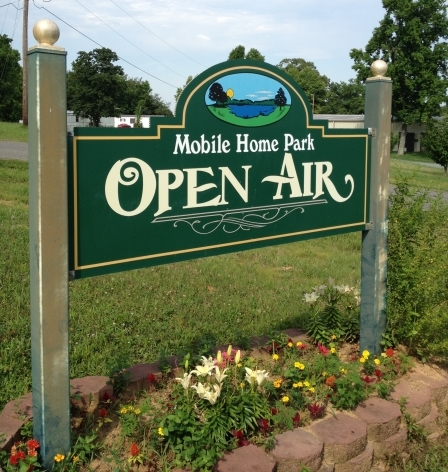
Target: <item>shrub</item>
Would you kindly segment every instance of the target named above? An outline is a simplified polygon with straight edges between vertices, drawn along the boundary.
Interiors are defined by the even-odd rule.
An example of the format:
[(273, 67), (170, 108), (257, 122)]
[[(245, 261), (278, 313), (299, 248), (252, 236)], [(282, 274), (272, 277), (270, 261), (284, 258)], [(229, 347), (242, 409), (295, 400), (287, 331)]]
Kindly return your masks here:
[(448, 204), (443, 202), (440, 196), (435, 198), (430, 196), (427, 191), (413, 192), (405, 179), (400, 179), (390, 200), (389, 220), (387, 302), (387, 337), (397, 343), (406, 344), (413, 353), (425, 358), (429, 356), (448, 356), (448, 340), (446, 336), (448, 329)]

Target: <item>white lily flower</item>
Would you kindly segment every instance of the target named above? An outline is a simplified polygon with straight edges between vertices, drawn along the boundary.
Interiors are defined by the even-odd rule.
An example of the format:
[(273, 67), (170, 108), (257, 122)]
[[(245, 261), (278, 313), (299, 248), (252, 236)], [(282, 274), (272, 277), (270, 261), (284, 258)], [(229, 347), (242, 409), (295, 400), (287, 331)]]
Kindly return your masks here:
[(335, 280), (333, 278), (329, 277), (328, 282), (330, 287), (334, 286), (335, 282)]
[(304, 293), (304, 298), (303, 300), (307, 303), (312, 303), (316, 302), (319, 297), (319, 296), (316, 292), (313, 292), (309, 293)]
[(214, 361), (212, 357), (207, 358), (204, 356), (202, 356), (202, 362), (203, 366), (209, 367), (213, 368), (214, 366)]
[(186, 390), (189, 388), (191, 377), (191, 372), (190, 374), (184, 373), (184, 374), (183, 378), (176, 378), (175, 380), (179, 381), (184, 389)]
[(225, 377), (226, 379), (227, 375), (225, 375), (225, 373), (228, 369), (229, 368), (225, 368), (221, 373), (218, 366), (214, 366), (215, 372), (215, 377), (219, 384), (221, 384)]
[(246, 374), (245, 378), (250, 385), (252, 385), (253, 382), (257, 380), (257, 377), (256, 372), (255, 372), (251, 369), (245, 366)]
[(192, 375), (193, 373), (199, 376), (202, 376), (211, 375), (211, 371), (213, 370), (214, 366), (202, 365), (197, 365), (195, 370), (191, 370)]
[(257, 370), (256, 373), (256, 379), (259, 386), (263, 383), (263, 381), (270, 375), (264, 370)]
[(219, 396), (217, 392), (215, 392), (207, 391), (203, 398), (207, 400), (213, 405), (215, 404)]
[(202, 383), (199, 382), (198, 384), (191, 387), (191, 388), (196, 390), (198, 395), (200, 398), (204, 398), (207, 393), (207, 392), (211, 391), (209, 389), (209, 387), (205, 387)]

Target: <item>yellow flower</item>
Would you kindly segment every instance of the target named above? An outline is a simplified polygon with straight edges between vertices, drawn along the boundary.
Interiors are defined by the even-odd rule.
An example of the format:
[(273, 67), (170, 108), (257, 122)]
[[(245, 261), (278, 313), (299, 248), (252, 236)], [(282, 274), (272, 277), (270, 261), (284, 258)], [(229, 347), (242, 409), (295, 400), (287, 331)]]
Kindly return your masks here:
[(300, 341), (299, 340), (296, 344), (297, 347), (303, 346), (301, 345), (304, 344)]
[(237, 364), (237, 367), (242, 367), (242, 363), (241, 362)]
[(336, 350), (333, 346), (330, 350), (331, 353), (336, 353)]
[(273, 383), (274, 387), (276, 388), (280, 388), (282, 383), (282, 380), (280, 379), (276, 379)]
[(294, 345), (293, 344), (292, 342), (288, 342), (287, 346), (288, 344), (288, 348), (289, 346), (290, 348)]
[(122, 414), (126, 414), (128, 411), (129, 410), (125, 407), (123, 407), (122, 409), (121, 407), (120, 413)]
[(337, 337), (334, 333), (331, 337), (332, 340), (336, 340), (337, 338)]
[(375, 359), (374, 362), (376, 365), (380, 365), (381, 363), (380, 359)]
[(295, 362), (294, 364), (294, 368), (295, 367), (301, 370), (304, 370), (305, 366), (305, 365), (299, 362)]
[(362, 357), (358, 360), (362, 363), (365, 363), (366, 359), (367, 358)]
[(158, 428), (158, 433), (160, 436), (164, 436), (163, 428), (161, 427)]
[(297, 383), (293, 383), (292, 387), (293, 385), (293, 388), (298, 388), (299, 386), (299, 384)]
[(364, 357), (365, 359), (369, 359), (368, 358), (370, 354), (368, 350), (364, 350), (362, 353), (362, 357)]
[(66, 457), (62, 454), (58, 454), (54, 456), (54, 460), (57, 462), (60, 462), (64, 460), (65, 458)]
[(244, 382), (241, 382), (240, 385), (241, 389), (242, 388), (245, 386)]
[(325, 377), (328, 375), (326, 371), (324, 371), (323, 373), (322, 371), (322, 376)]
[(78, 462), (79, 461), (79, 457), (77, 456), (73, 456), (73, 458), (72, 459), (74, 463)]
[(273, 354), (272, 357), (273, 360), (276, 361), (279, 359), (279, 358), (278, 354)]
[(135, 409), (134, 412), (137, 416), (138, 415), (141, 413), (141, 410), (139, 409)]
[(306, 381), (302, 384), (306, 387), (310, 387), (310, 383), (307, 381)]
[(315, 392), (315, 388), (314, 387), (310, 387), (309, 390), (312, 394), (313, 393)]
[(303, 387), (303, 383), (302, 382), (298, 382), (297, 384), (299, 388), (302, 388)]
[(341, 373), (346, 374), (347, 372), (347, 370), (346, 369), (341, 367), (340, 370)]
[(285, 403), (289, 402), (289, 397), (287, 396), (283, 396), (281, 400), (284, 404)]
[(382, 352), (384, 353), (381, 353), (382, 358), (383, 357), (387, 357), (386, 353)]

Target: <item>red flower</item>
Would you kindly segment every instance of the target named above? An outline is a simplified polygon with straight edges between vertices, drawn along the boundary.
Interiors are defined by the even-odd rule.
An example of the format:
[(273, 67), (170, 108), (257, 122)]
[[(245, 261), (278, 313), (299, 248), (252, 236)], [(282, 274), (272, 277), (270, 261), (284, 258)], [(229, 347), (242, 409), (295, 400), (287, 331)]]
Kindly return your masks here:
[(40, 447), (40, 445), (38, 441), (34, 439), (29, 439), (26, 444), (28, 449), (36, 449)]
[(318, 344), (318, 348), (321, 354), (325, 356), (327, 356), (330, 352), (330, 350), (324, 346), (319, 342)]
[(277, 408), (273, 408), (275, 407), (271, 408), (271, 413), (274, 417), (278, 412)]
[(140, 450), (136, 443), (135, 442), (131, 444), (130, 451), (131, 456), (135, 457), (139, 455), (140, 451)]
[(321, 406), (315, 402), (314, 404), (308, 404), (307, 407), (310, 413), (311, 418), (314, 419), (315, 419), (322, 415), (325, 409), (325, 406)]
[(376, 369), (375, 372), (375, 376), (379, 379), (384, 376), (384, 375), (381, 371), (380, 369)]
[(106, 402), (110, 400), (111, 398), (109, 394), (107, 393), (109, 392), (104, 392), (103, 397), (103, 401)]
[(19, 459), (16, 454), (12, 454), (14, 455), (11, 455), (9, 460), (12, 465), (15, 466), (19, 463), (18, 462)]
[(242, 430), (232, 430), (232, 434), (238, 441), (238, 447), (246, 446), (250, 444), (250, 442), (246, 439), (244, 437)]
[(263, 432), (264, 435), (268, 432), (270, 431), (270, 427), (268, 422), (267, 419), (263, 418), (258, 420), (258, 424), (260, 428)]
[(297, 412), (293, 418), (293, 422), (294, 428), (297, 428), (299, 426), (301, 419), (299, 412)]
[(367, 384), (372, 383), (376, 381), (376, 378), (375, 377), (371, 377), (367, 376), (361, 379)]
[(103, 408), (99, 410), (99, 416), (103, 418), (107, 416), (107, 410), (104, 408)]
[(393, 348), (388, 348), (386, 351), (387, 358), (388, 357), (393, 357), (394, 353), (394, 352)]
[(325, 384), (330, 387), (333, 387), (335, 385), (336, 377), (333, 375), (326, 379)]
[(156, 378), (153, 372), (152, 372), (148, 374), (147, 378), (148, 382), (152, 384), (156, 382)]

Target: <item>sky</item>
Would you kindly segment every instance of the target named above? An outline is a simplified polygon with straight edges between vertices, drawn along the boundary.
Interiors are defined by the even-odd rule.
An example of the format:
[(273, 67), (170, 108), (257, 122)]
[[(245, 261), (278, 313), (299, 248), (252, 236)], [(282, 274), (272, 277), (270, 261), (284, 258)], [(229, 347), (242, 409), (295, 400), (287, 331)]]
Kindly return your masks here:
[[(61, 35), (56, 45), (67, 50), (67, 70), (69, 70), (79, 51), (90, 51), (101, 46), (114, 50), (122, 60), (118, 61), (128, 76), (148, 80), (153, 90), (174, 109), (174, 96), (176, 88), (184, 85), (188, 76), (195, 76), (213, 65), (226, 61), (231, 50), (241, 44), (248, 50), (256, 47), (265, 57), (266, 62), (275, 65), (285, 58), (301, 58), (314, 63), (319, 72), (335, 82), (346, 81), (355, 77), (349, 53), (352, 48), (364, 48), (385, 13), (381, 0), (230, 0), (224, 1), (208, 0), (29, 0), (28, 47), (37, 45), (32, 33), (33, 25), (40, 19), (50, 19), (57, 23)], [(22, 52), (22, 28), (23, 0), (0, 0), (0, 33), (13, 38), (12, 47)]]

